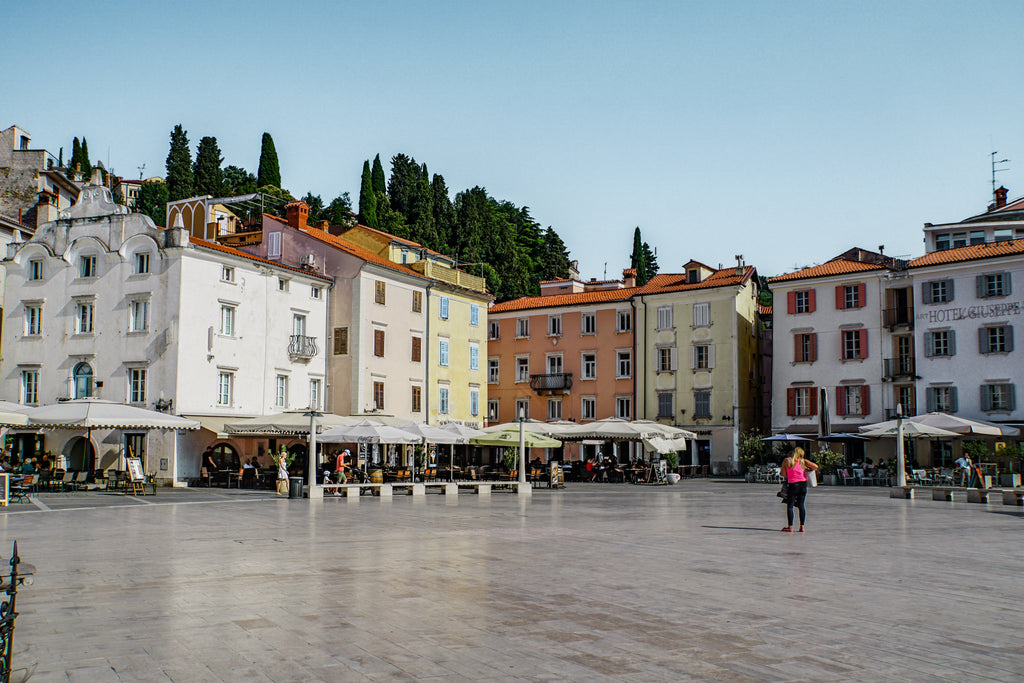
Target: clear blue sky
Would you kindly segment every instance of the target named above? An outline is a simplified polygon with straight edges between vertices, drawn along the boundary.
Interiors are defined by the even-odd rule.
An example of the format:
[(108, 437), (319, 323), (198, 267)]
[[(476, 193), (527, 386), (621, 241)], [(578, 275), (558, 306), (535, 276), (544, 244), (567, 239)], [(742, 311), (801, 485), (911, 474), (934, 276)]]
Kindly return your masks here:
[(662, 272), (678, 271), (688, 259), (727, 264), (740, 252), (766, 276), (823, 261), (854, 245), (903, 256), (922, 253), (922, 222), (949, 222), (983, 211), (991, 196), (989, 151), (1011, 159), (1009, 170), (997, 176), (1014, 197), (1024, 195), (1024, 91), (1012, 79), (1024, 60), (1024, 14), (1012, 3), (974, 2), (546, 2), (298, 2), (50, 3), (44, 12), (27, 2), (5, 9), (0, 127), (17, 124), (31, 133), (34, 146), (70, 154), (72, 136), (87, 137), (91, 154), (124, 176), (163, 175), (170, 129), (181, 122), (194, 148), (201, 136), (215, 135), (228, 163), (256, 171), (261, 134), (271, 132), (279, 155), (284, 186), (298, 197), (309, 190), (328, 201), (345, 190), (357, 201), (362, 160), (404, 152), (444, 176), (453, 193), (480, 184), (496, 197), (529, 206), (535, 219), (560, 233), (585, 278), (619, 275), (627, 265), (634, 225), (657, 251)]

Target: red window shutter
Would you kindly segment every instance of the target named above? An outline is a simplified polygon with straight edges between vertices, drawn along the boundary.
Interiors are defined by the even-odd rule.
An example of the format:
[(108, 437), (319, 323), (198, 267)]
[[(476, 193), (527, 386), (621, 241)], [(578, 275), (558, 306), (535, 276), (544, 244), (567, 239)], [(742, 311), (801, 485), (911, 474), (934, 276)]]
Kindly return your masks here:
[(867, 336), (868, 332), (867, 328), (858, 330), (859, 336), (860, 358), (864, 359), (868, 357), (868, 347), (867, 345), (868, 341)]
[(796, 310), (796, 291), (789, 291), (787, 294), (787, 314), (794, 314)]
[(810, 387), (809, 391), (810, 401), (810, 415), (818, 415), (818, 387)]
[(835, 391), (836, 399), (836, 412), (837, 416), (844, 416), (847, 414), (846, 393), (846, 388), (843, 386), (837, 386)]
[(816, 300), (815, 291), (816, 290), (812, 289), (808, 291), (809, 307), (809, 312), (814, 312), (816, 309)]
[(796, 388), (787, 388), (787, 416), (796, 416)]
[(861, 414), (866, 415), (870, 414), (870, 388), (867, 384), (860, 387), (861, 397)]
[(866, 283), (862, 283), (857, 285), (858, 289), (858, 302), (860, 307), (866, 306)]
[(836, 309), (841, 310), (845, 308), (845, 286), (841, 285), (835, 287), (835, 295)]
[(810, 341), (810, 361), (817, 361), (817, 333), (809, 333)]

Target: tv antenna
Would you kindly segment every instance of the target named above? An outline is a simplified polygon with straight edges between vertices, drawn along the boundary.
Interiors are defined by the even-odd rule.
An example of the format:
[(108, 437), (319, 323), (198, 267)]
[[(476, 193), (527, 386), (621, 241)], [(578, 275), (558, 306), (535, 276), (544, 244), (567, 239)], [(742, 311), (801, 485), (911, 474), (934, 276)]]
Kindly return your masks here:
[(143, 177), (143, 172), (146, 165), (144, 161), (141, 166), (137, 167), (139, 172), (139, 180), (141, 181)]
[(996, 173), (1007, 171), (1009, 168), (997, 168), (997, 166), (1004, 164), (1008, 164), (1010, 160), (1006, 158), (997, 161), (996, 158), (998, 151), (994, 151), (990, 153), (991, 160), (992, 190), (994, 196), (997, 187), (996, 184)]

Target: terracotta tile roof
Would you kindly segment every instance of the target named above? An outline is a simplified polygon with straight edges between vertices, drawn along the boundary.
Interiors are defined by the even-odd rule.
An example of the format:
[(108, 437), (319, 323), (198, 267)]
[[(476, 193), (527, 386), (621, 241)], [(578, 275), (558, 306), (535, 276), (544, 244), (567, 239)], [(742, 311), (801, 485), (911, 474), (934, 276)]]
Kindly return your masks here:
[(769, 283), (840, 275), (868, 271), (885, 270), (887, 266), (844, 259), (835, 259), (820, 265), (802, 269), (797, 271), (769, 278)]
[(539, 296), (525, 297), (493, 305), (488, 310), (488, 314), (556, 307), (602, 303), (628, 300), (632, 294), (636, 292), (638, 288), (630, 288), (626, 289), (614, 289), (545, 296)]
[(763, 316), (771, 316), (773, 312), (773, 307), (770, 305), (758, 304), (759, 313)]
[(455, 261), (452, 258), (428, 248), (416, 242), (390, 234), (380, 230), (371, 228), (361, 224), (356, 224), (358, 225), (348, 230), (353, 230), (358, 228), (367, 232), (376, 234), (395, 242), (409, 246), (416, 249), (421, 249), (450, 261)]
[(190, 235), (190, 241), (193, 245), (228, 254), (256, 262), (295, 272), (329, 282), (333, 282), (333, 278), (322, 274), (287, 265), (250, 254), (234, 248), (216, 243), (207, 241)]
[(687, 282), (687, 274), (657, 274), (645, 285), (637, 289), (636, 295), (647, 295), (690, 290), (697, 290), (740, 285), (748, 281), (756, 272), (754, 266), (743, 266), (743, 271), (741, 275), (736, 274), (737, 267), (725, 268), (714, 272), (702, 281), (695, 283)]
[(1024, 239), (996, 242), (990, 242), (945, 250), (931, 252), (911, 261), (910, 267), (917, 267), (998, 257), (1024, 253)]

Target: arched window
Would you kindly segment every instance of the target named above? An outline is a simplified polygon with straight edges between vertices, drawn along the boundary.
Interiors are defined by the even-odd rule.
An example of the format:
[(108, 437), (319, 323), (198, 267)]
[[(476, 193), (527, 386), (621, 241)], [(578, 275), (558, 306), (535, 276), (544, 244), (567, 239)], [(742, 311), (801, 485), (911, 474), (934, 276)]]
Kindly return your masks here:
[(218, 469), (239, 470), (241, 465), (238, 453), (230, 444), (222, 442), (213, 446), (213, 451), (212, 455), (215, 462), (217, 463)]
[(74, 397), (75, 399), (93, 396), (93, 372), (91, 366), (87, 363), (82, 362), (76, 365), (73, 372), (74, 382)]

